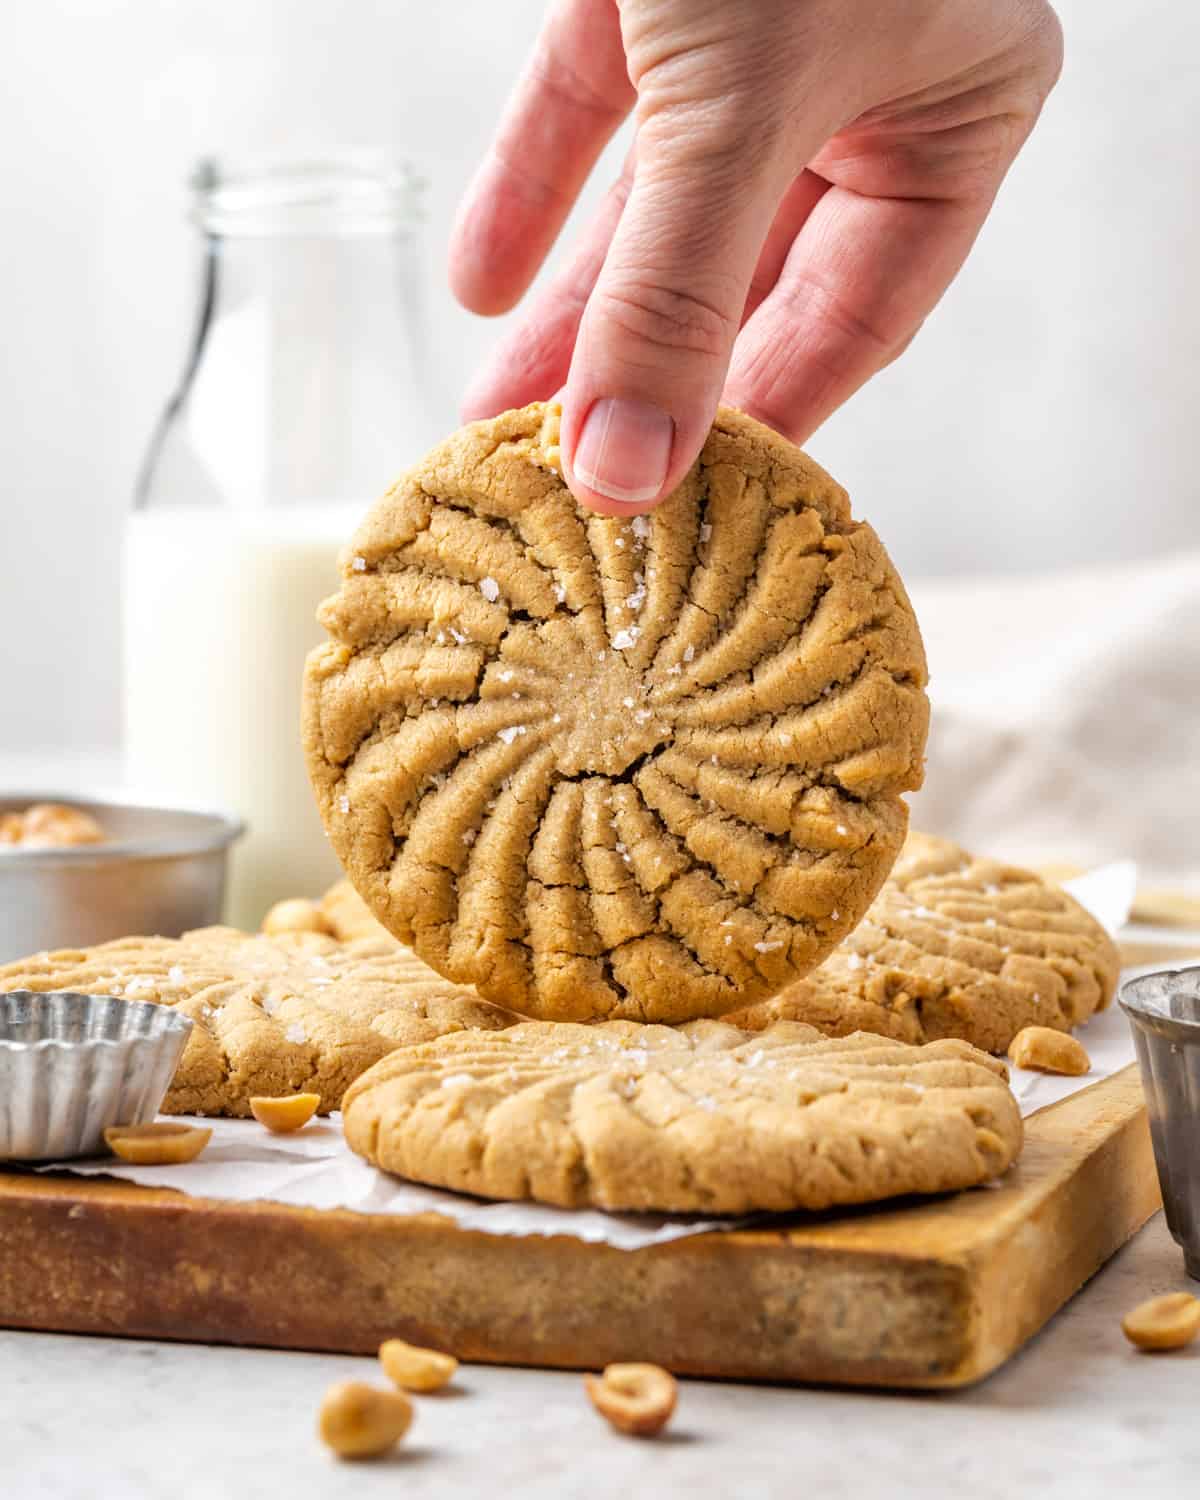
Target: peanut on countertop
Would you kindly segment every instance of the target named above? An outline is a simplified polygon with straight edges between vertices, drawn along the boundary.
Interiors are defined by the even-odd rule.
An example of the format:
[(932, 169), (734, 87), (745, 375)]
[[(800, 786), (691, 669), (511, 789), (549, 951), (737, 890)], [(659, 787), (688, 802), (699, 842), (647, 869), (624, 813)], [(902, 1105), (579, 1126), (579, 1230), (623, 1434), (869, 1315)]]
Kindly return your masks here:
[(389, 1451), (407, 1432), (413, 1419), (413, 1405), (407, 1396), (399, 1390), (376, 1387), (360, 1381), (347, 1381), (333, 1385), (326, 1393), (319, 1410), (318, 1431), (321, 1440), (341, 1458), (354, 1459), (377, 1457)]
[(1185, 1291), (1149, 1299), (1132, 1309), (1123, 1320), (1122, 1329), (1128, 1339), (1139, 1349), (1156, 1352), (1181, 1348), (1191, 1342), (1200, 1332), (1200, 1300)]

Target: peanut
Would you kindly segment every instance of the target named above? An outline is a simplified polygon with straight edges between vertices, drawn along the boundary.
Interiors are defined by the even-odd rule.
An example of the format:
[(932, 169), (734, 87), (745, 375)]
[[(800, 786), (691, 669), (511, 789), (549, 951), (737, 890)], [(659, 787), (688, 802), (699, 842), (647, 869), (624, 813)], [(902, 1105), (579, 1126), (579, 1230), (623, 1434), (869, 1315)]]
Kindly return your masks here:
[(1189, 1293), (1181, 1292), (1150, 1299), (1133, 1308), (1122, 1321), (1122, 1330), (1131, 1343), (1144, 1351), (1162, 1351), (1180, 1348), (1191, 1342), (1200, 1330), (1200, 1301)]
[(1087, 1073), (1091, 1066), (1090, 1059), (1083, 1045), (1071, 1035), (1046, 1027), (1033, 1025), (1022, 1028), (1010, 1042), (1008, 1056), (1017, 1067), (1070, 1076), (1079, 1076)]
[(378, 1357), (385, 1373), (399, 1388), (419, 1392), (429, 1392), (441, 1389), (452, 1379), (458, 1368), (458, 1361), (453, 1356), (430, 1349), (412, 1345), (400, 1339), (388, 1339), (380, 1347)]
[(181, 1163), (193, 1160), (205, 1148), (212, 1136), (212, 1129), (171, 1122), (156, 1122), (139, 1125), (115, 1125), (104, 1129), (105, 1143), (115, 1155), (133, 1164), (148, 1165)]
[(359, 1381), (347, 1381), (333, 1385), (325, 1394), (319, 1411), (318, 1432), (321, 1440), (341, 1458), (355, 1459), (379, 1456), (391, 1449), (407, 1432), (413, 1419), (413, 1406), (408, 1397), (398, 1390), (381, 1389)]
[(321, 1102), (320, 1094), (307, 1092), (283, 1097), (252, 1096), (249, 1102), (253, 1117), (273, 1133), (290, 1133), (300, 1130), (313, 1116)]
[(661, 1431), (673, 1414), (677, 1399), (677, 1384), (669, 1372), (653, 1364), (629, 1363), (608, 1365), (600, 1378), (588, 1373), (583, 1379), (592, 1405), (617, 1429), (629, 1435), (652, 1436)]
[(61, 804), (43, 803), (29, 806), (20, 817), (20, 827), (15, 839), (16, 843), (28, 848), (53, 847), (68, 847), (102, 842), (105, 837), (104, 831), (94, 818), (82, 810)]
[(290, 898), (275, 903), (268, 911), (262, 921), (262, 932), (269, 935), (294, 932), (311, 932), (328, 936), (332, 934), (332, 927), (314, 902), (303, 898)]

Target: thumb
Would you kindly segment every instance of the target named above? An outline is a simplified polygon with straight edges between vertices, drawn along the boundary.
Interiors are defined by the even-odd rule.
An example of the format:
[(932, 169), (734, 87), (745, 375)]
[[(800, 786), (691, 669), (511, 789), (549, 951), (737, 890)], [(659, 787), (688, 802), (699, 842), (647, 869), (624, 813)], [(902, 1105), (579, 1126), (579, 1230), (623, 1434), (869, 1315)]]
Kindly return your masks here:
[(763, 146), (762, 109), (741, 107), (734, 93), (647, 114), (642, 100), (633, 186), (580, 323), (563, 402), (562, 447), (566, 477), (579, 500), (610, 515), (650, 508), (677, 487), (700, 450), (715, 414), (759, 253), (789, 175), (775, 168)]

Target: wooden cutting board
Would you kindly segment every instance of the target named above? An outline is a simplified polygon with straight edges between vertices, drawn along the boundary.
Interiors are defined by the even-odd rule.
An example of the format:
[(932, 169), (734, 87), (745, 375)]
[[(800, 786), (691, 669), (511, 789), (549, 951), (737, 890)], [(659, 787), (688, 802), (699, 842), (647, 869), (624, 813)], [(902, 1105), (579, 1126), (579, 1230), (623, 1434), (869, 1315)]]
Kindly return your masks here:
[(987, 1375), (1027, 1341), (1158, 1207), (1159, 1197), (1139, 1079), (1133, 1066), (1031, 1117), (1023, 1157), (998, 1187), (878, 1209), (798, 1218), (784, 1226), (706, 1234), (630, 1253), (565, 1237), (511, 1238), (464, 1231), (434, 1214), (404, 1218), (200, 1199), (111, 1180), (0, 1172), (0, 1326), (366, 1353), (390, 1335), (446, 1348), (468, 1361), (593, 1368), (615, 1360), (650, 1360), (691, 1375), (928, 1388), (963, 1385)]

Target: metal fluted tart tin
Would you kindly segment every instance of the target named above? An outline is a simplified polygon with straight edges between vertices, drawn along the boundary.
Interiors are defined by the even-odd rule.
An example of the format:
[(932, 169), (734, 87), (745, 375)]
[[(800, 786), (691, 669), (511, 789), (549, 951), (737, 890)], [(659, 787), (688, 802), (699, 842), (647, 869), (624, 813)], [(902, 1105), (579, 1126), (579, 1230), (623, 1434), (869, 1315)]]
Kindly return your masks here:
[(63, 991), (44, 993), (16, 991), (0, 995), (0, 1160), (25, 1161), (53, 1160), (94, 1155), (103, 1150), (103, 1131), (108, 1125), (150, 1122), (156, 1116), (187, 1042), (193, 1022), (168, 1008), (150, 1003)]
[(1200, 967), (1150, 973), (1125, 982), (1118, 999), (1131, 1024), (1147, 1103), (1154, 1151), (1168, 1226), (1183, 1251), (1187, 1275), (1200, 1281)]

